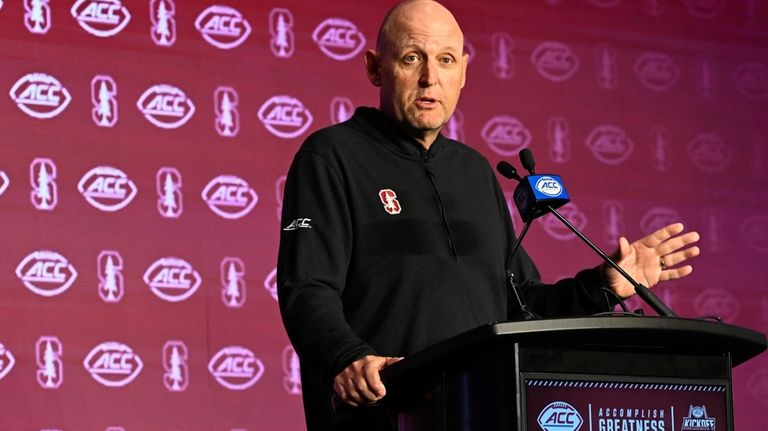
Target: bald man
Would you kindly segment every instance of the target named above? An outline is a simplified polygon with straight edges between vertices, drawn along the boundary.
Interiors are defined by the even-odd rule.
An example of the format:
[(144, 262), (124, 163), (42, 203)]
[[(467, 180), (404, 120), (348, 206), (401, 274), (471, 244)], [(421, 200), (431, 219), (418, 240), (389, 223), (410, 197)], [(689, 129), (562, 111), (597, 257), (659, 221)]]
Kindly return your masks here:
[[(306, 420), (309, 430), (395, 430), (395, 420), (379, 408), (367, 406), (387, 395), (378, 373), (403, 357), (477, 326), (507, 319), (519, 311), (508, 292), (507, 276), (514, 274), (531, 307), (543, 316), (585, 315), (609, 310), (611, 305), (600, 289), (605, 285), (624, 298), (634, 293), (630, 285), (612, 270), (601, 267), (586, 270), (553, 285), (544, 285), (533, 262), (523, 250), (508, 263), (509, 253), (515, 237), (504, 196), (487, 161), (480, 154), (461, 143), (446, 138), (439, 133), (454, 112), (466, 80), (468, 57), (463, 50), (463, 34), (452, 13), (435, 1), (417, 0), (399, 4), (387, 14), (380, 29), (376, 49), (365, 52), (365, 65), (370, 82), (381, 90), (379, 108), (358, 108), (351, 120), (313, 133), (295, 156), (285, 185), (278, 269), (278, 296), (285, 328), (300, 358)], [(622, 237), (617, 255), (624, 268), (646, 286), (690, 274), (691, 266), (674, 266), (699, 253), (697, 247), (686, 247), (699, 239), (695, 232), (682, 234), (683, 226), (676, 223), (631, 244)], [(330, 400), (334, 394), (354, 408), (334, 415)]]

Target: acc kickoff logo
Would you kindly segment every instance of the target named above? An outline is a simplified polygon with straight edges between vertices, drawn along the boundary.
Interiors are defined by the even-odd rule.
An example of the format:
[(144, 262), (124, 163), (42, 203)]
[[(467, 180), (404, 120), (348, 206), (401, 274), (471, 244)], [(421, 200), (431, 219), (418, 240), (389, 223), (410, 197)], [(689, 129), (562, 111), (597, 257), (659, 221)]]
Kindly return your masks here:
[(644, 86), (653, 91), (659, 92), (666, 91), (676, 84), (681, 75), (681, 69), (672, 59), (669, 55), (657, 52), (647, 52), (639, 57), (636, 61), (633, 68), (635, 74)]
[(572, 406), (565, 402), (557, 401), (559, 402), (552, 402), (543, 409), (538, 416), (537, 421), (542, 430), (547, 431), (578, 431), (581, 427), (583, 423), (583, 419), (577, 410)]
[(690, 405), (688, 416), (684, 416), (680, 431), (716, 431), (716, 418), (709, 417), (705, 405), (698, 406)]
[(232, 49), (242, 44), (247, 38), (251, 32), (251, 26), (238, 10), (227, 6), (214, 5), (207, 8), (198, 16), (195, 22), (195, 27), (206, 41), (217, 48), (224, 49)]
[(252, 386), (260, 379), (264, 372), (264, 366), (261, 360), (255, 356), (253, 352), (246, 348), (239, 346), (230, 346), (222, 349), (211, 359), (208, 365), (208, 369), (218, 383), (230, 390), (245, 390)]
[(246, 181), (236, 176), (230, 175), (220, 175), (209, 182), (202, 192), (202, 198), (213, 212), (222, 217), (228, 219), (237, 219), (245, 216), (254, 208), (258, 201), (258, 196), (255, 190), (250, 187)]
[(340, 61), (349, 60), (359, 53), (365, 45), (366, 40), (364, 36), (351, 21), (341, 18), (328, 18), (319, 25), (312, 34), (312, 38), (325, 55), (335, 60)]
[(146, 271), (143, 276), (143, 279), (150, 288), (153, 293), (161, 299), (170, 302), (179, 302), (185, 300), (195, 293), (201, 284), (201, 276), (189, 263), (182, 259), (174, 257), (164, 257), (154, 262)]
[(553, 41), (548, 41), (539, 45), (534, 51), (531, 56), (531, 61), (541, 75), (547, 79), (554, 82), (562, 82), (572, 77), (577, 71), (580, 65), (579, 59), (572, 50), (566, 45), (562, 43)]
[(73, 284), (76, 279), (78, 274), (73, 265), (63, 256), (55, 251), (42, 250), (33, 252), (24, 258), (19, 264), (16, 269), (16, 275), (30, 291), (38, 295), (46, 297), (50, 297), (58, 295), (64, 292)]
[(112, 341), (108, 341), (100, 344), (90, 351), (83, 363), (85, 368), (94, 379), (103, 385), (109, 387), (121, 387), (127, 385), (137, 377), (143, 367), (143, 363), (140, 357), (128, 346), (122, 343)]
[(160, 128), (171, 129), (177, 128), (185, 124), (195, 112), (195, 106), (191, 99), (189, 99), (183, 91), (177, 87), (166, 84), (159, 84), (153, 86), (145, 91), (137, 102), (137, 106), (147, 120), (151, 123)]
[(617, 165), (625, 161), (631, 155), (634, 148), (634, 143), (619, 126), (608, 124), (603, 124), (592, 130), (588, 136), (586, 142), (587, 147), (598, 160), (605, 164), (612, 165)]
[(499, 115), (494, 117), (486, 123), (482, 130), (481, 135), (492, 150), (498, 154), (504, 156), (513, 156), (519, 153), (519, 151), (529, 146), (531, 141), (531, 134), (521, 121), (514, 117), (503, 115)]
[(267, 129), (274, 135), (278, 137), (287, 139), (294, 138), (302, 134), (309, 127), (312, 122), (313, 118), (309, 110), (305, 108), (302, 102), (296, 98), (285, 95), (278, 95), (271, 98), (261, 106), (258, 112), (258, 117)]
[(120, 210), (130, 203), (137, 193), (137, 187), (128, 177), (124, 172), (117, 168), (108, 166), (99, 166), (93, 168), (84, 175), (78, 184), (78, 190), (84, 197), (89, 204), (102, 211), (107, 212), (114, 212)]
[(10, 351), (0, 342), (0, 380), (2, 380), (13, 368), (16, 362), (14, 357)]
[(23, 112), (32, 117), (42, 119), (50, 119), (60, 114), (69, 104), (71, 100), (70, 94), (64, 86), (54, 77), (43, 73), (31, 73), (22, 77), (14, 84), (9, 93), (11, 98)]
[(79, 25), (86, 31), (98, 37), (106, 38), (115, 35), (125, 28), (131, 19), (131, 15), (127, 9), (120, 0), (79, 0), (71, 7), (71, 14), (77, 20)]

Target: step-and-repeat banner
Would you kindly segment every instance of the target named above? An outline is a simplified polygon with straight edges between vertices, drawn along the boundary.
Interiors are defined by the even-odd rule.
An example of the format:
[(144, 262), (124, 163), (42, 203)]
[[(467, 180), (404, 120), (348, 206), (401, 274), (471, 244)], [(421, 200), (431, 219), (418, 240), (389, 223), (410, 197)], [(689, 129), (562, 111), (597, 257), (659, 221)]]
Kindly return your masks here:
[[(392, 1), (101, 0), (0, 0), (0, 391), (0, 430), (303, 430), (298, 361), (283, 330), (275, 297), (275, 266), (284, 175), (299, 144), (312, 130), (348, 119), (356, 105), (376, 105), (378, 92), (366, 80), (361, 53), (373, 45), (380, 20)], [(530, 147), (537, 157), (538, 171), (562, 174), (573, 200), (562, 212), (606, 248), (613, 249), (620, 234), (635, 238), (677, 219), (702, 232), (702, 253), (690, 278), (658, 288), (659, 295), (684, 317), (720, 315), (728, 323), (768, 330), (766, 178), (768, 165), (768, 3), (760, 0), (549, 0), (460, 2), (448, 1), (463, 27), (471, 60), (467, 88), (445, 134), (467, 142), (495, 163)], [(555, 220), (544, 218), (535, 225), (525, 242), (548, 281), (598, 263), (596, 258)], [(768, 363), (762, 357), (735, 370), (735, 412), (737, 429), (762, 429), (768, 401)]]

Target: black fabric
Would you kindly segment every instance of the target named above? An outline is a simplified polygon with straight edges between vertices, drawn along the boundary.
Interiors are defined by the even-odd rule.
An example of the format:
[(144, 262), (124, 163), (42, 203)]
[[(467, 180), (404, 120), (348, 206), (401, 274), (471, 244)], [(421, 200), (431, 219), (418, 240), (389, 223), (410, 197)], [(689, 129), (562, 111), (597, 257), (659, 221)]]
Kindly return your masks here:
[[(489, 322), (503, 321), (518, 311), (507, 291), (505, 261), (515, 235), (502, 191), (486, 159), (464, 144), (439, 136), (427, 152), (415, 140), (400, 132), (397, 126), (374, 108), (358, 108), (350, 121), (315, 132), (302, 145), (291, 166), (285, 186), (277, 276), (280, 307), (286, 330), (301, 360), (304, 403), (309, 430), (375, 429), (372, 422), (391, 430), (388, 420), (374, 410), (361, 408), (359, 414), (333, 415), (330, 404), (333, 378), (350, 363), (366, 355), (406, 356), (440, 341)], [(509, 269), (514, 273), (530, 307), (543, 316), (589, 314), (608, 309), (596, 270), (588, 270), (554, 285), (542, 285), (535, 265), (521, 248)], [(380, 196), (382, 189), (395, 192), (400, 214), (389, 214)]]

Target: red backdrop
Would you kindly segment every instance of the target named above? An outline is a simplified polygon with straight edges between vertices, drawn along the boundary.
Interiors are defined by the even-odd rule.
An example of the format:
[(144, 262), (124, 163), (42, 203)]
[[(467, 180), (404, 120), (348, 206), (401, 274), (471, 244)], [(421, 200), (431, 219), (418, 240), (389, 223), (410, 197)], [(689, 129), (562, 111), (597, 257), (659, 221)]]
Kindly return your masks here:
[[(372, 45), (379, 23), (391, 2), (232, 1), (216, 5), (206, 1), (0, 0), (0, 125), (0, 428), (18, 430), (209, 430), (304, 429), (296, 362), (281, 324), (273, 290), (283, 175), (302, 140), (313, 130), (347, 118), (355, 105), (376, 105), (377, 92), (365, 79), (361, 51)], [(702, 253), (692, 277), (658, 288), (659, 295), (682, 316), (719, 315), (730, 323), (767, 331), (768, 295), (763, 284), (768, 243), (765, 182), (768, 168), (768, 4), (757, 0), (548, 0), (463, 2), (447, 1), (464, 28), (471, 59), (467, 88), (446, 134), (462, 139), (495, 162), (503, 158), (514, 162), (520, 149), (529, 146), (537, 156), (539, 171), (561, 173), (574, 200), (563, 210), (603, 247), (613, 249), (620, 234), (635, 237), (677, 219), (702, 232)], [(546, 218), (536, 224), (525, 242), (548, 281), (597, 263), (592, 253)], [(737, 429), (761, 429), (768, 400), (768, 366), (764, 356), (734, 370), (735, 416)]]

